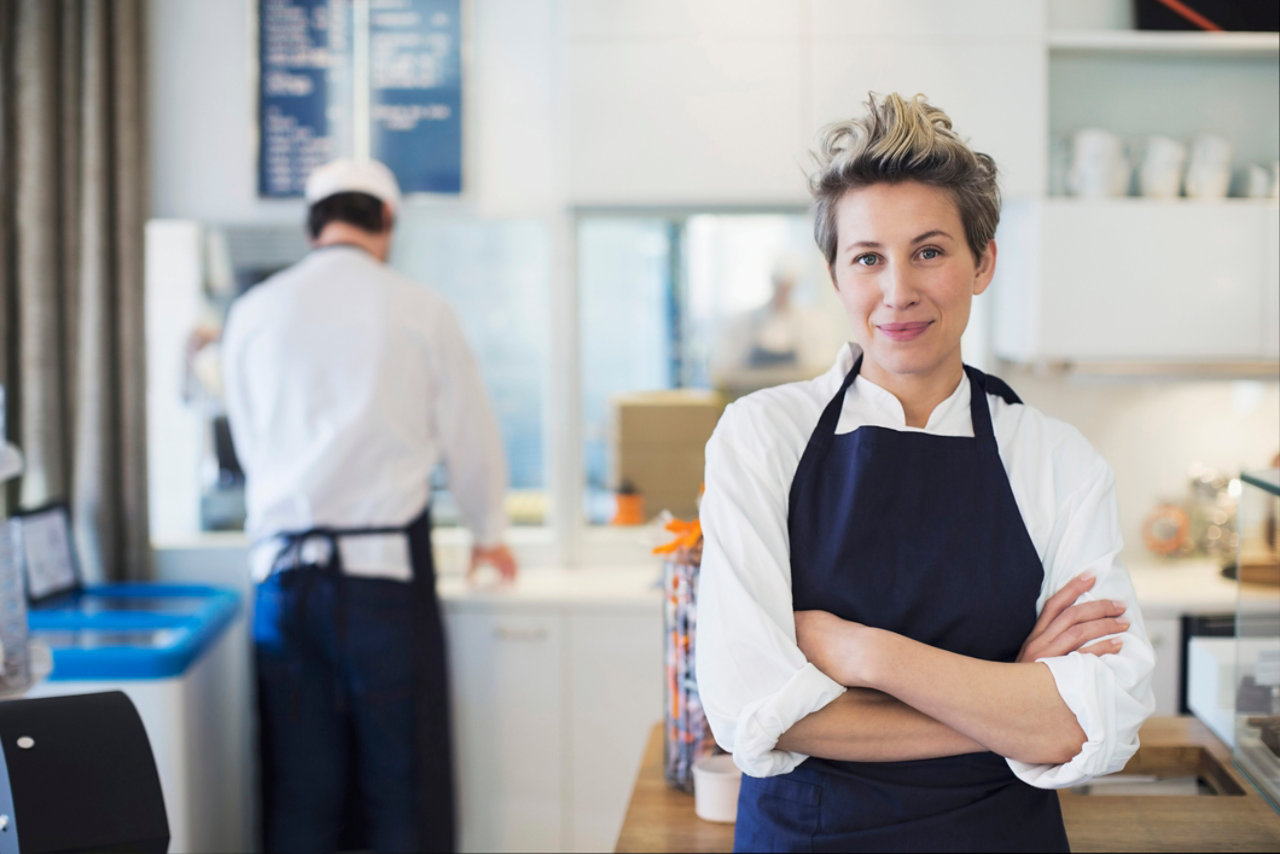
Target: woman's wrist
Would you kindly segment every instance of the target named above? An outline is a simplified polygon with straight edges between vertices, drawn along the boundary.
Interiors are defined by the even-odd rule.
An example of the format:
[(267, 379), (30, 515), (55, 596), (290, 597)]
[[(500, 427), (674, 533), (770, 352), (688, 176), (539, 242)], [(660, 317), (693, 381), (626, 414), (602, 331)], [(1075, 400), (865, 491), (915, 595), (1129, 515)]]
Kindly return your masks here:
[(895, 641), (901, 637), (890, 631), (863, 625), (856, 625), (851, 633), (851, 646), (857, 652), (849, 658), (854, 662), (854, 672), (850, 674), (857, 686), (882, 691), (886, 691), (887, 675), (892, 669), (893, 648)]

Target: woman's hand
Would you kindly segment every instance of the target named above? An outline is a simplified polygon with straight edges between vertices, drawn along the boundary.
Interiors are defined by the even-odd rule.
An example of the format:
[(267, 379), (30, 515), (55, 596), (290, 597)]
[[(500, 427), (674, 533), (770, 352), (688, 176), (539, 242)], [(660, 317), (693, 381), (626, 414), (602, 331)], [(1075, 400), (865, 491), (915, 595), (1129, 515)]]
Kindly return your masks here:
[(846, 687), (860, 687), (866, 684), (861, 667), (866, 659), (865, 643), (870, 642), (872, 629), (862, 624), (845, 620), (827, 611), (812, 610), (794, 612), (797, 644), (808, 660), (824, 673)]
[(1072, 604), (1081, 595), (1092, 587), (1096, 581), (1096, 576), (1083, 574), (1073, 579), (1046, 601), (1039, 618), (1017, 657), (1017, 662), (1033, 662), (1040, 658), (1060, 656), (1076, 651), (1099, 656), (1118, 652), (1122, 645), (1121, 639), (1115, 638), (1090, 644), (1094, 640), (1105, 635), (1125, 632), (1130, 623), (1120, 617), (1126, 611), (1126, 605), (1116, 600), (1103, 600)]

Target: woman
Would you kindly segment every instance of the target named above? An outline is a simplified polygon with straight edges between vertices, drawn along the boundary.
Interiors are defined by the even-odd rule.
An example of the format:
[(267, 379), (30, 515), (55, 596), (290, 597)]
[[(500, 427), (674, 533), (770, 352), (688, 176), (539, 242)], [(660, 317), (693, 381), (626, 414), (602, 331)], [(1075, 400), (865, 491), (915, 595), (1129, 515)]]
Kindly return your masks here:
[(1023, 404), (1005, 383), (962, 364), (960, 342), (974, 298), (994, 276), (999, 199), (994, 162), (965, 145), (944, 113), (923, 100), (871, 96), (867, 116), (825, 129), (813, 178), (815, 233), (856, 338), (824, 376), (751, 394), (727, 408), (707, 448), (706, 492), (700, 509), (705, 538), (699, 595), (698, 680), (712, 731), (744, 771), (735, 842), (737, 850), (1067, 850), (1055, 789), (1120, 769), (1137, 748), (1137, 729), (1155, 706), (1149, 683), (1154, 661), (1126, 572), (1116, 560), (1121, 549), (1111, 469), (1076, 430)]

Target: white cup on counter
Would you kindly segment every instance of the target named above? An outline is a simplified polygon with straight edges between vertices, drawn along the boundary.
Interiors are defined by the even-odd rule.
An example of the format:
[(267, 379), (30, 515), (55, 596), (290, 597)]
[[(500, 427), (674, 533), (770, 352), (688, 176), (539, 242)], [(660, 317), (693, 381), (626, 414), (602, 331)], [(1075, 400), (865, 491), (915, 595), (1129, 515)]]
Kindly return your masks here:
[(1186, 194), (1189, 198), (1206, 199), (1218, 199), (1226, 197), (1230, 184), (1232, 168), (1232, 145), (1226, 138), (1211, 134), (1203, 133), (1196, 136), (1192, 143), (1186, 177)]
[(1182, 178), (1187, 155), (1187, 148), (1182, 142), (1167, 136), (1154, 135), (1145, 138), (1143, 142), (1143, 154), (1138, 174), (1139, 193), (1145, 197), (1166, 199), (1178, 197), (1181, 192)]
[(1105, 198), (1127, 195), (1130, 172), (1130, 167), (1123, 142), (1119, 136), (1101, 128), (1087, 128), (1076, 132), (1071, 138), (1071, 158), (1066, 181), (1068, 192), (1077, 197), (1090, 198)]
[(730, 754), (716, 754), (702, 757), (694, 763), (693, 774), (695, 801), (695, 814), (703, 820), (724, 823), (733, 823), (736, 819), (736, 812), (742, 772), (736, 767)]

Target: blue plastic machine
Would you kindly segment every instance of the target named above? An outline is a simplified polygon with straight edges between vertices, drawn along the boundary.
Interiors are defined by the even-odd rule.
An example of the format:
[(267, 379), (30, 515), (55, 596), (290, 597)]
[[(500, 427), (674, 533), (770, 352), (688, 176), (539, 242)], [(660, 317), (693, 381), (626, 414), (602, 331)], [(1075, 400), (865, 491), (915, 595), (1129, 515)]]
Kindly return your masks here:
[(239, 611), (239, 595), (231, 590), (202, 585), (148, 583), (88, 585), (32, 605), (27, 615), (31, 639), (45, 642), (52, 651), (53, 665), (49, 681), (158, 679), (182, 675), (218, 637)]

